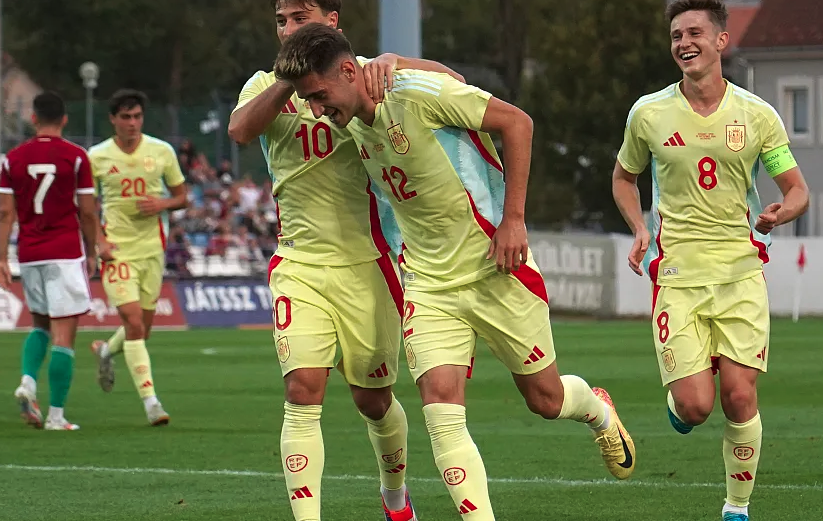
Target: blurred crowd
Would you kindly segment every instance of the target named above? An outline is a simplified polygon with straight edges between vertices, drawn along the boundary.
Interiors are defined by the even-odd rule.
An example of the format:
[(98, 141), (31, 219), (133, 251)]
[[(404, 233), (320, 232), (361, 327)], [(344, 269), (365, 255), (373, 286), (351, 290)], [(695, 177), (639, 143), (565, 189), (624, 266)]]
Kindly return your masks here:
[(248, 175), (240, 179), (233, 178), (231, 161), (225, 160), (216, 166), (209, 163), (204, 154), (198, 152), (190, 141), (185, 140), (178, 149), (178, 158), (189, 188), (189, 208), (171, 213), (167, 255), (167, 271), (182, 277), (190, 276), (189, 263), (195, 255), (204, 255), (208, 258), (225, 257), (231, 252), (232, 256), (255, 271), (264, 270), (277, 245), (278, 219), (276, 206), (271, 194), (271, 181), (259, 185)]

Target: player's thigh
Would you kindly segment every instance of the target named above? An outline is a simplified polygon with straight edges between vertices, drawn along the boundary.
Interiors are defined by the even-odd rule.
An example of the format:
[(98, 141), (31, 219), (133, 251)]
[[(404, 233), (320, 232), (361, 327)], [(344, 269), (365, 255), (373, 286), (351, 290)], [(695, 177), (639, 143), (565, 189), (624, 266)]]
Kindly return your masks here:
[(134, 262), (136, 274), (139, 286), (139, 300), (141, 309), (146, 310), (155, 310), (162, 289), (165, 260), (164, 255), (139, 260)]
[(338, 367), (349, 384), (364, 388), (381, 388), (393, 385), (397, 378), (399, 353), (401, 342), (401, 315), (403, 303), (402, 289), (396, 268), (387, 255), (375, 261), (342, 267), (329, 267), (324, 294), (332, 306), (332, 313), (342, 354)]
[(713, 287), (714, 297), (714, 313), (711, 321), (714, 349), (717, 354), (724, 356), (740, 364), (766, 372), (769, 343), (770, 329), (769, 303), (765, 278), (760, 274), (745, 280)]
[(32, 313), (47, 316), (49, 315), (48, 304), (44, 274), (44, 265), (40, 265), (28, 266), (24, 265), (20, 267), (20, 274), (24, 297), (27, 306)]
[(654, 299), (652, 319), (653, 336), (662, 383), (665, 386), (674, 381), (694, 375), (711, 367), (711, 326), (705, 315), (709, 310), (712, 300), (711, 291), (706, 288), (688, 288), (658, 287), (654, 290)]
[(297, 369), (308, 368), (330, 368), (334, 366), (337, 341), (335, 326), (330, 313), (330, 305), (321, 293), (325, 267), (307, 265), (283, 259), (270, 273), (269, 281), (272, 294), (273, 317), (274, 327), (273, 336), (283, 376)]
[(78, 316), (87, 313), (91, 308), (91, 297), (84, 260), (75, 262), (57, 263), (43, 265), (44, 270), (45, 288), (48, 304), (48, 315), (54, 319)]
[(429, 370), (447, 365), (472, 367), (476, 340), (476, 334), (469, 324), (459, 315), (459, 300), (460, 288), (434, 292), (406, 291), (403, 322), (403, 334), (405, 351), (409, 369), (415, 382)]
[(140, 293), (139, 276), (132, 261), (120, 260), (109, 261), (102, 264), (100, 275), (103, 287), (110, 304), (118, 308), (126, 304), (140, 301)]
[(537, 267), (531, 259), (515, 273), (509, 274), (496, 273), (472, 284), (461, 295), (460, 307), (470, 318), (470, 324), (488, 344), (491, 351), (513, 374), (524, 375), (534, 374), (550, 366), (556, 358), (549, 316), (548, 302), (543, 298), (545, 291), (544, 281)]

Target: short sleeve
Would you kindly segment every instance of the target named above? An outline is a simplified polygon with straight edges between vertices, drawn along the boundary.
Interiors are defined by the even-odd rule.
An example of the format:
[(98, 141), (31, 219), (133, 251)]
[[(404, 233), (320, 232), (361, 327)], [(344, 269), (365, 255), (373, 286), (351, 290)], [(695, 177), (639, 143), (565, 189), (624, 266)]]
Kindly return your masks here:
[(186, 182), (181, 170), (178, 159), (173, 149), (169, 144), (165, 146), (167, 158), (165, 162), (164, 179), (166, 186), (171, 187), (180, 186)]
[(413, 103), (405, 103), (409, 109), (415, 111), (422, 122), (435, 129), (447, 126), (472, 130), (480, 130), (492, 95), (484, 90), (460, 82), (446, 74), (425, 72), (416, 70), (395, 71), (394, 87), (387, 97), (388, 100), (404, 99)]
[(4, 156), (0, 165), (0, 193), (7, 194), (13, 194), (13, 189), (11, 183), (10, 170), (9, 165), (8, 158)]
[(92, 173), (90, 160), (87, 154), (84, 152), (77, 156), (75, 170), (77, 178), (77, 188), (76, 193), (81, 194), (95, 194), (95, 185)]
[(618, 154), (618, 161), (625, 170), (633, 174), (641, 174), (650, 161), (650, 150), (647, 142), (643, 135), (642, 113), (634, 107), (629, 115), (624, 133), (624, 138), (623, 143)]
[(249, 79), (241, 90), (238, 98), (238, 102), (233, 111), (237, 111), (263, 92), (267, 88), (274, 83), (273, 73), (268, 74), (262, 71), (258, 71)]
[(772, 109), (764, 113), (761, 125), (761, 134), (763, 137), (763, 142), (761, 148), (761, 154), (766, 154), (776, 149), (789, 144), (790, 142), (783, 122), (779, 115)]

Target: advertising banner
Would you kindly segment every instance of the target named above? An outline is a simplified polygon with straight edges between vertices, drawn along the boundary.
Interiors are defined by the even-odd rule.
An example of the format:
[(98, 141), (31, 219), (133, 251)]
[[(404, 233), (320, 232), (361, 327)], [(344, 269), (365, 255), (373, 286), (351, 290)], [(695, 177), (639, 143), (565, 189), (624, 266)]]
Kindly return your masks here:
[(193, 281), (181, 281), (177, 283), (179, 301), (189, 325), (197, 327), (237, 327), (271, 325), (272, 321), (271, 292), (268, 286), (263, 282), (251, 279), (208, 279)]

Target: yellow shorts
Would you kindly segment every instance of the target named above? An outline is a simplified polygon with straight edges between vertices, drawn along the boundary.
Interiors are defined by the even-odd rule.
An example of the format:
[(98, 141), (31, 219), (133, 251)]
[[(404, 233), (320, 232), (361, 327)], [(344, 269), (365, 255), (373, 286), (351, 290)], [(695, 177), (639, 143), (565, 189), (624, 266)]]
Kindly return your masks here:
[(698, 373), (712, 367), (712, 358), (724, 356), (741, 364), (766, 372), (770, 325), (769, 306), (765, 279), (761, 273), (753, 277), (733, 283), (694, 288), (655, 287), (652, 322), (655, 346), (663, 385)]
[(103, 286), (110, 303), (117, 307), (134, 302), (139, 302), (141, 308), (145, 310), (154, 310), (162, 288), (165, 259), (164, 254), (154, 257), (136, 260), (104, 262), (101, 266), (101, 277)]
[(348, 266), (319, 266), (305, 264), (274, 256), (269, 267), (269, 282), (273, 297), (274, 339), (283, 376), (298, 368), (333, 368), (338, 343), (342, 354), (337, 367), (349, 384), (367, 388), (383, 388), (396, 382), (401, 335), (402, 288), (396, 267), (388, 255), (374, 261)]
[(409, 368), (415, 381), (430, 369), (444, 365), (467, 365), (469, 378), (473, 366), (477, 335), (484, 339), (493, 353), (513, 374), (533, 374), (551, 365), (555, 357), (545, 285), (537, 267), (530, 259), (527, 266), (522, 266), (518, 272), (509, 275), (497, 273), (477, 281), (452, 289), (436, 291), (405, 290), (404, 343)]

